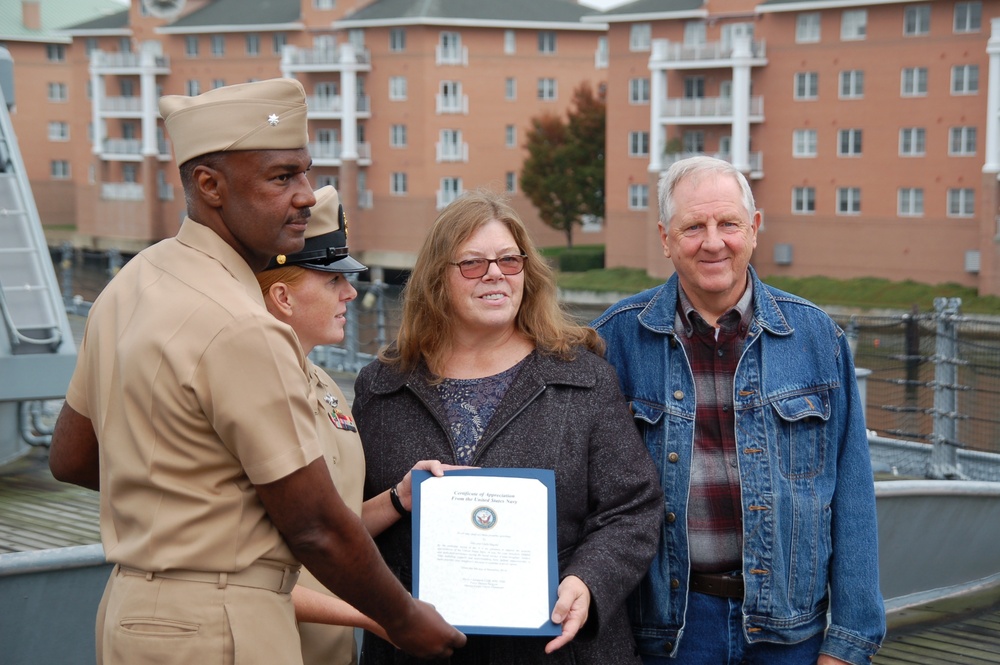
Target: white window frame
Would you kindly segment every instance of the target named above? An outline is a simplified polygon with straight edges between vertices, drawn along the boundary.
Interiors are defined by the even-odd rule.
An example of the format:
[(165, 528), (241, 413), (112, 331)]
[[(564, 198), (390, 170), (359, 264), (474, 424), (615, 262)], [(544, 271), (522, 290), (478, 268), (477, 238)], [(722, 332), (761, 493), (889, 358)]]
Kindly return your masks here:
[(647, 210), (649, 205), (649, 186), (646, 184), (630, 184), (628, 187), (628, 208), (631, 210)]
[(809, 101), (818, 99), (818, 72), (798, 72), (794, 74), (793, 85), (793, 99), (800, 101)]
[(846, 215), (855, 216), (861, 214), (861, 189), (858, 187), (840, 187), (836, 189), (837, 194), (836, 215)]
[(649, 157), (649, 144), (650, 138), (649, 131), (630, 131), (628, 145), (628, 157)]
[(867, 9), (850, 9), (842, 11), (841, 20), (841, 41), (855, 41), (866, 39), (867, 19)]
[(438, 209), (445, 207), (461, 195), (463, 191), (462, 179), (459, 177), (444, 177), (440, 179), (440, 189), (438, 193)]
[(930, 10), (931, 8), (929, 3), (923, 3), (923, 4), (904, 6), (903, 29), (903, 35), (908, 37), (915, 36), (922, 36), (930, 34)]
[(947, 216), (956, 218), (959, 217), (966, 218), (975, 216), (975, 190), (971, 188), (949, 188), (947, 194)]
[(954, 12), (953, 29), (954, 33), (969, 33), (981, 31), (982, 15), (982, 2), (979, 0), (968, 2), (959, 2), (955, 4)]
[(246, 55), (255, 57), (260, 55), (260, 35), (257, 33), (248, 33), (245, 38), (245, 45)]
[(213, 58), (220, 58), (225, 56), (225, 35), (215, 34), (210, 36), (210, 52)]
[(52, 43), (46, 45), (46, 58), (48, 62), (53, 62), (62, 63), (66, 61), (66, 44), (50, 44)]
[(404, 148), (408, 146), (407, 128), (407, 124), (392, 124), (390, 130), (390, 147), (397, 148)]
[(949, 156), (974, 156), (976, 153), (977, 129), (975, 126), (961, 126), (949, 128), (949, 141), (948, 152)]
[(699, 46), (707, 43), (707, 23), (703, 20), (691, 20), (684, 23), (684, 29), (683, 44), (686, 46)]
[(899, 157), (923, 157), (926, 153), (926, 132), (925, 128), (919, 127), (908, 127), (900, 129), (899, 136)]
[(646, 21), (641, 23), (633, 23), (630, 28), (630, 33), (629, 50), (632, 52), (647, 52), (651, 50), (651, 24)]
[(512, 101), (517, 99), (517, 93), (516, 78), (512, 77), (507, 77), (505, 80), (505, 100)]
[(924, 190), (921, 188), (906, 188), (902, 187), (897, 190), (897, 215), (901, 217), (922, 217), (924, 214)]
[(816, 191), (815, 187), (794, 187), (792, 191), (792, 198), (791, 213), (797, 215), (810, 215), (815, 214)]
[(512, 29), (506, 29), (504, 33), (504, 53), (509, 55), (516, 53), (516, 31)]
[(814, 129), (799, 129), (793, 131), (793, 157), (798, 158), (813, 158), (818, 156), (818, 132)]
[(648, 105), (650, 102), (650, 79), (646, 78), (634, 78), (629, 80), (629, 103), (633, 105)]
[(185, 85), (186, 91), (187, 96), (196, 96), (201, 94), (201, 85), (199, 81), (195, 79), (191, 79), (186, 81)]
[(390, 195), (397, 196), (406, 196), (408, 193), (408, 180), (406, 172), (392, 172), (390, 176)]
[(901, 97), (923, 97), (927, 95), (928, 83), (928, 69), (924, 67), (910, 67), (901, 69)]
[(517, 192), (517, 178), (516, 173), (512, 171), (505, 172), (505, 189), (506, 193), (512, 193), (512, 194)]
[(71, 163), (67, 160), (51, 160), (50, 165), (50, 175), (52, 180), (66, 180), (71, 178)]
[(864, 96), (864, 70), (857, 69), (855, 70), (844, 70), (839, 73), (839, 99), (862, 99)]
[(272, 49), (274, 53), (279, 55), (282, 54), (283, 49), (287, 44), (287, 34), (283, 32), (275, 32), (272, 37)]
[(538, 78), (538, 83), (537, 98), (541, 101), (555, 101), (557, 98), (557, 82), (555, 78), (548, 77)]
[(516, 135), (516, 126), (512, 124), (505, 125), (505, 147), (510, 148), (517, 148)]
[(407, 98), (407, 78), (403, 76), (394, 76), (389, 78), (389, 101), (405, 101)]
[(70, 132), (69, 123), (62, 121), (52, 121), (48, 123), (48, 140), (56, 142), (64, 142), (70, 140)]
[(979, 69), (978, 65), (972, 64), (954, 65), (951, 69), (951, 95), (973, 95), (978, 94), (979, 88)]
[(797, 14), (796, 21), (796, 32), (795, 39), (796, 43), (818, 43), (821, 39), (821, 14), (818, 12), (805, 12)]
[(538, 52), (541, 54), (555, 54), (557, 47), (557, 34), (555, 31), (547, 30), (538, 31)]
[(47, 99), (51, 102), (63, 102), (68, 101), (68, 84), (61, 82), (49, 82), (48, 87)]
[(395, 53), (404, 52), (406, 49), (406, 29), (401, 27), (392, 28), (389, 33), (389, 51)]
[(840, 129), (837, 133), (837, 155), (840, 157), (860, 157), (863, 153), (863, 130), (856, 128), (850, 128), (848, 129)]
[(694, 130), (688, 129), (683, 131), (681, 138), (682, 144), (682, 151), (686, 153), (700, 153), (705, 152), (705, 136), (706, 132), (703, 130)]

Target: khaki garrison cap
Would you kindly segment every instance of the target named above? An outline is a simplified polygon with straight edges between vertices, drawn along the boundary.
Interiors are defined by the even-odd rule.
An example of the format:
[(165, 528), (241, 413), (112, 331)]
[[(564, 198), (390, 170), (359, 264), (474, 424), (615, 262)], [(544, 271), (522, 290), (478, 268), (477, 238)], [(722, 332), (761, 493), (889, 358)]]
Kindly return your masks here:
[(217, 88), (193, 97), (174, 95), (160, 97), (159, 109), (173, 144), (176, 161), (179, 166), (193, 158), (213, 152), (245, 150), (300, 149), (308, 145), (307, 108), (304, 89), (300, 82), (294, 79), (279, 78)]
[(311, 214), (305, 235), (305, 244), (303, 250), (294, 254), (280, 255), (270, 260), (265, 270), (270, 270), (294, 265), (303, 268), (325, 272), (348, 273), (362, 272), (368, 268), (350, 256), (347, 244), (347, 224), (343, 206), (340, 202), (339, 195), (334, 187), (327, 185), (315, 191), (316, 204), (311, 208)]

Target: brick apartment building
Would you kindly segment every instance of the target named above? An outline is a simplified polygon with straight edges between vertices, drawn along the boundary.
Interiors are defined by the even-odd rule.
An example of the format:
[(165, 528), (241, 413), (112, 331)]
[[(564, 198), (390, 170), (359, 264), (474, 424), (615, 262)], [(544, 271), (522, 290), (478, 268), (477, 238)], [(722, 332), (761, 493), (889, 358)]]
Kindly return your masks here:
[[(656, 177), (672, 160), (689, 153), (719, 154), (746, 171), (765, 219), (753, 261), (763, 275), (869, 276), (967, 284), (986, 294), (1000, 294), (1000, 0), (869, 1), (831, 0), (636, 0), (601, 13), (563, 0), (454, 1), (368, 0), (134, 0), (128, 8), (113, 0), (1, 0), (0, 41), (14, 54), (19, 106), (14, 120), (45, 224), (74, 226), (77, 242), (101, 246), (145, 243), (174, 233), (184, 213), (176, 170), (155, 104), (159, 94), (192, 94), (220, 85), (281, 75), (299, 77), (308, 93), (314, 183), (336, 183), (348, 204), (352, 246), (371, 264), (405, 268), (439, 208), (461, 191), (483, 185), (510, 190), (540, 245), (560, 245), (564, 237), (543, 225), (517, 186), (529, 120), (543, 111), (564, 112), (578, 83), (606, 84), (608, 113), (605, 229), (580, 236), (580, 242), (607, 242), (607, 265), (640, 267), (659, 277), (670, 274), (656, 235)], [(45, 26), (50, 6), (59, 13)]]

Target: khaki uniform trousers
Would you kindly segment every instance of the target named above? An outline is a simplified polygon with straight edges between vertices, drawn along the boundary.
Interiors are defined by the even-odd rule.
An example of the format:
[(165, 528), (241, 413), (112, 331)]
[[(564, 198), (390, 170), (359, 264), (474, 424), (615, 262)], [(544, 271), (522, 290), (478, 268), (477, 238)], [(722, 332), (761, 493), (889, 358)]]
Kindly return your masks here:
[[(233, 575), (172, 571), (165, 573), (146, 573), (115, 565), (99, 607), (96, 630), (97, 665), (171, 664), (182, 665), (248, 665), (301, 664), (301, 650), (290, 591), (299, 575), (283, 575), (280, 569), (260, 570), (261, 564), (256, 564), (245, 571)], [(185, 580), (178, 577), (205, 579), (213, 577), (215, 582)], [(272, 587), (242, 586), (241, 582), (260, 584)]]

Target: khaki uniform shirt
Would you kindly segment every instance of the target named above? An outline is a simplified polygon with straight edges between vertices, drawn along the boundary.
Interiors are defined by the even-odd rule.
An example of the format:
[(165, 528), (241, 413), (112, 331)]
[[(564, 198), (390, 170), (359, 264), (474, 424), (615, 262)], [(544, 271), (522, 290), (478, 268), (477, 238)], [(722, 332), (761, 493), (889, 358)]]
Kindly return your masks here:
[(206, 227), (187, 218), (177, 236), (146, 249), (130, 260), (98, 297), (88, 319), (76, 369), (67, 392), (67, 404), (92, 421), (100, 444), (101, 531), (106, 557), (112, 562), (152, 572), (175, 568), (235, 573), (261, 558), (292, 564), (296, 561), (257, 496), (253, 485), (274, 482), (311, 463), (320, 453), (305, 357), (291, 329), (266, 312), (257, 281), (248, 265), (226, 242)]
[[(365, 471), (365, 459), (361, 441), (349, 407), (343, 393), (333, 380), (321, 369), (310, 362), (313, 392), (313, 405), (317, 420), (317, 428), (322, 445), (324, 458), (336, 488), (347, 506), (360, 516), (362, 508)], [(353, 627), (299, 623), (304, 665), (349, 665), (357, 662)], [(332, 593), (303, 568), (299, 580), (299, 584), (328, 595)]]

